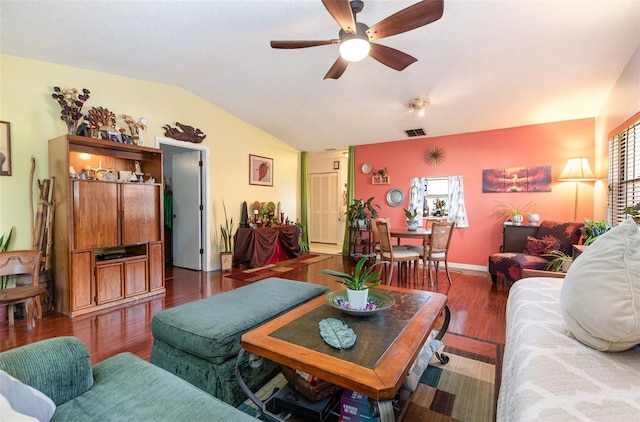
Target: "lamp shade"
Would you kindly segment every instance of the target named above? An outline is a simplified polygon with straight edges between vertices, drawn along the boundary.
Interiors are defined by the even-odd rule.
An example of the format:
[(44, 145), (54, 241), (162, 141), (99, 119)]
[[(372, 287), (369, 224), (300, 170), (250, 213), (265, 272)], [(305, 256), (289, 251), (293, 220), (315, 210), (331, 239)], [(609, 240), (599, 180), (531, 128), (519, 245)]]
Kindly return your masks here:
[(597, 180), (589, 165), (587, 158), (582, 157), (578, 158), (570, 158), (565, 166), (565, 167), (558, 178), (559, 181), (592, 181)]
[(370, 43), (365, 39), (358, 38), (354, 37), (347, 40), (341, 43), (339, 48), (340, 54), (345, 60), (352, 62), (356, 62), (362, 60), (368, 56), (370, 48)]

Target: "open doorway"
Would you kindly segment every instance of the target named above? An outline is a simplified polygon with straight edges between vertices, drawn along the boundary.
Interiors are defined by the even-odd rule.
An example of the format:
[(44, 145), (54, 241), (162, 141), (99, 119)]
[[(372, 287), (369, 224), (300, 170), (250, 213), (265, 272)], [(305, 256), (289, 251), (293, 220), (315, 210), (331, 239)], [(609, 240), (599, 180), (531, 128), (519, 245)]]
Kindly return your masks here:
[(212, 267), (209, 259), (210, 252), (209, 248), (210, 242), (208, 215), (209, 215), (209, 197), (208, 188), (210, 155), (209, 147), (162, 137), (155, 137), (156, 147), (164, 150), (164, 170), (165, 194), (173, 205), (169, 212), (165, 212), (165, 259), (168, 264), (195, 270), (211, 271)]
[(346, 204), (345, 200), (348, 158), (345, 151), (329, 151), (331, 152), (309, 154), (309, 178), (310, 186), (309, 190), (310, 210), (309, 232), (310, 250), (314, 252), (341, 254), (344, 236)]

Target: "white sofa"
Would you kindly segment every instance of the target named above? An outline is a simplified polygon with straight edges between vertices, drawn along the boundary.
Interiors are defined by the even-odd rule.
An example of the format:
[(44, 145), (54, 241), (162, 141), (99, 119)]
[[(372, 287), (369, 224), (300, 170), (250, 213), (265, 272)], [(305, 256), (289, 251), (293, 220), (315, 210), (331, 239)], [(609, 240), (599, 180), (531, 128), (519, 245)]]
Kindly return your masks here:
[(640, 421), (640, 345), (623, 352), (600, 352), (581, 343), (568, 333), (560, 306), (560, 296), (563, 279), (551, 278), (526, 278), (512, 285), (507, 305), (507, 323), (506, 342), (497, 412), (497, 421), (613, 421), (617, 422)]

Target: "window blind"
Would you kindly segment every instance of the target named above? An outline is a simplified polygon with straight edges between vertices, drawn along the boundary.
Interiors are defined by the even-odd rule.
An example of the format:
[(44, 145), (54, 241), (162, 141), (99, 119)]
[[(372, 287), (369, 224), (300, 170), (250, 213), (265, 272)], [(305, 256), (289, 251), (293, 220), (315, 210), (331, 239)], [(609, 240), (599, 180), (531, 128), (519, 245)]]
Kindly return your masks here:
[(640, 201), (640, 120), (637, 121), (610, 138), (608, 144), (609, 149), (608, 178), (608, 222), (614, 226), (625, 220), (628, 216), (623, 211), (624, 207), (633, 206)]

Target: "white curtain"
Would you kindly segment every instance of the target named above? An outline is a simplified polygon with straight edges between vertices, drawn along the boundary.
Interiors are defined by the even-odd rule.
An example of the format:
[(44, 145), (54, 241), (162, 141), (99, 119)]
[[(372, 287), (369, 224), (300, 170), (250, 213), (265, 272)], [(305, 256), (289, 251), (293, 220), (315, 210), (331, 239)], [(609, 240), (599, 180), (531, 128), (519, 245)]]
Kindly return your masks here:
[(469, 227), (466, 210), (464, 202), (463, 177), (461, 176), (448, 176), (448, 185), (449, 221), (455, 222), (457, 228), (462, 228)]

